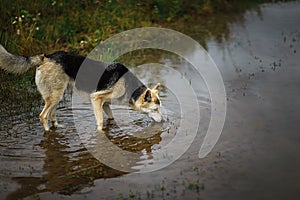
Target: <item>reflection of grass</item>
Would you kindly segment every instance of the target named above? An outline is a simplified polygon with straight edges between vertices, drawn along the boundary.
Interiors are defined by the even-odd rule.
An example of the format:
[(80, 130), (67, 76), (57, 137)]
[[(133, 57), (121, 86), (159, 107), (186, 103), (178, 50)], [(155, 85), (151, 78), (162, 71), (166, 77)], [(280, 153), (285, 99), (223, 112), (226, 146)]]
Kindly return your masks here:
[[(40, 110), (40, 97), (36, 90), (36, 89), (33, 83), (34, 81), (34, 73), (35, 72), (31, 71), (24, 75), (25, 76), (20, 76), (3, 73), (0, 73), (0, 81), (1, 79), (0, 90), (1, 93), (0, 98), (0, 110), (3, 126), (1, 126), (0, 130), (9, 128), (8, 129), (12, 128), (15, 123), (21, 122), (25, 122), (29, 125), (35, 123), (37, 119), (37, 114)], [(26, 113), (26, 115), (23, 114)]]

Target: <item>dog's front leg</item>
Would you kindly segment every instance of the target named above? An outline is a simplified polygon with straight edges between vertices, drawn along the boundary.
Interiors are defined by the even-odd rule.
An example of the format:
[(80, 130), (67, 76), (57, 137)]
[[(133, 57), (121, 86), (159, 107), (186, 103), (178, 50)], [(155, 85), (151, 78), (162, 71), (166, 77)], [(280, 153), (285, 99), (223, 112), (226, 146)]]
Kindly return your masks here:
[(112, 112), (108, 103), (104, 103), (103, 105), (103, 109), (107, 116), (108, 116), (108, 120), (114, 120), (114, 117)]
[(100, 94), (94, 93), (92, 94), (91, 95), (91, 100), (93, 107), (94, 112), (96, 120), (97, 127), (97, 131), (99, 132), (103, 132), (102, 127), (103, 129), (103, 110), (102, 112), (103, 106), (103, 102)]

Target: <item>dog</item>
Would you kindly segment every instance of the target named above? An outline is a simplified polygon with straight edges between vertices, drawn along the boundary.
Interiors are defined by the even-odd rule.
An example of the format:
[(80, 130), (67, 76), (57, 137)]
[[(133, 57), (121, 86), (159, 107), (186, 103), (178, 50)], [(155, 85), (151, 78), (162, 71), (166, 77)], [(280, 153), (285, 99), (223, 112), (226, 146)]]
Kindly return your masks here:
[(62, 96), (69, 82), (73, 82), (77, 89), (89, 93), (96, 120), (97, 129), (98, 133), (103, 131), (103, 111), (105, 112), (109, 120), (115, 119), (109, 105), (113, 99), (119, 99), (126, 100), (133, 109), (145, 113), (156, 122), (162, 122), (162, 115), (160, 110), (161, 102), (158, 94), (159, 82), (151, 89), (144, 85), (127, 67), (122, 64), (117, 62), (113, 63), (106, 63), (94, 60), (81, 55), (63, 51), (58, 51), (51, 54), (42, 54), (29, 57), (14, 55), (10, 53), (0, 44), (0, 68), (8, 72), (13, 73), (20, 74), (24, 73), (31, 68), (36, 68), (35, 80), (37, 88), (41, 95), (44, 101), (44, 107), (39, 117), (45, 131), (49, 131), (50, 129), (48, 122), (51, 121), (54, 128), (58, 126), (56, 115), (56, 107)]

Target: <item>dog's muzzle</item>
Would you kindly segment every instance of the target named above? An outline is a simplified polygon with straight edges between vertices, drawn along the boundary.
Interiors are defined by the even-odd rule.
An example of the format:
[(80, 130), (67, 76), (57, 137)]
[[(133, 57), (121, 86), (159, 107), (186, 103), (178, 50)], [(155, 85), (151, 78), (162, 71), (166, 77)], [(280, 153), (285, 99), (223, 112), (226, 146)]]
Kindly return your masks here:
[(153, 113), (154, 112), (150, 112), (149, 114), (148, 112), (148, 116), (153, 119), (153, 120), (157, 122), (161, 122), (162, 121), (162, 117), (161, 113), (157, 112)]

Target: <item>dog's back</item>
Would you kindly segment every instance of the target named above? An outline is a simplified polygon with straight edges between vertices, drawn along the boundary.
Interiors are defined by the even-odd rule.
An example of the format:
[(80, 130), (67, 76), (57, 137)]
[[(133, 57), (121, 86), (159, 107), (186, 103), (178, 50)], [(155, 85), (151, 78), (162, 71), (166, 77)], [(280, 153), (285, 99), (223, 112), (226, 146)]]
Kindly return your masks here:
[(45, 55), (45, 57), (56, 63), (60, 65), (64, 71), (70, 78), (70, 79), (75, 80), (75, 87), (80, 90), (90, 93), (107, 90), (111, 89), (119, 80), (119, 79), (123, 77), (126, 90), (128, 101), (135, 90), (140, 87), (146, 89), (143, 83), (132, 74), (123, 64), (115, 62), (113, 63), (107, 63), (93, 60), (83, 56), (63, 51), (59, 51), (52, 54)]

